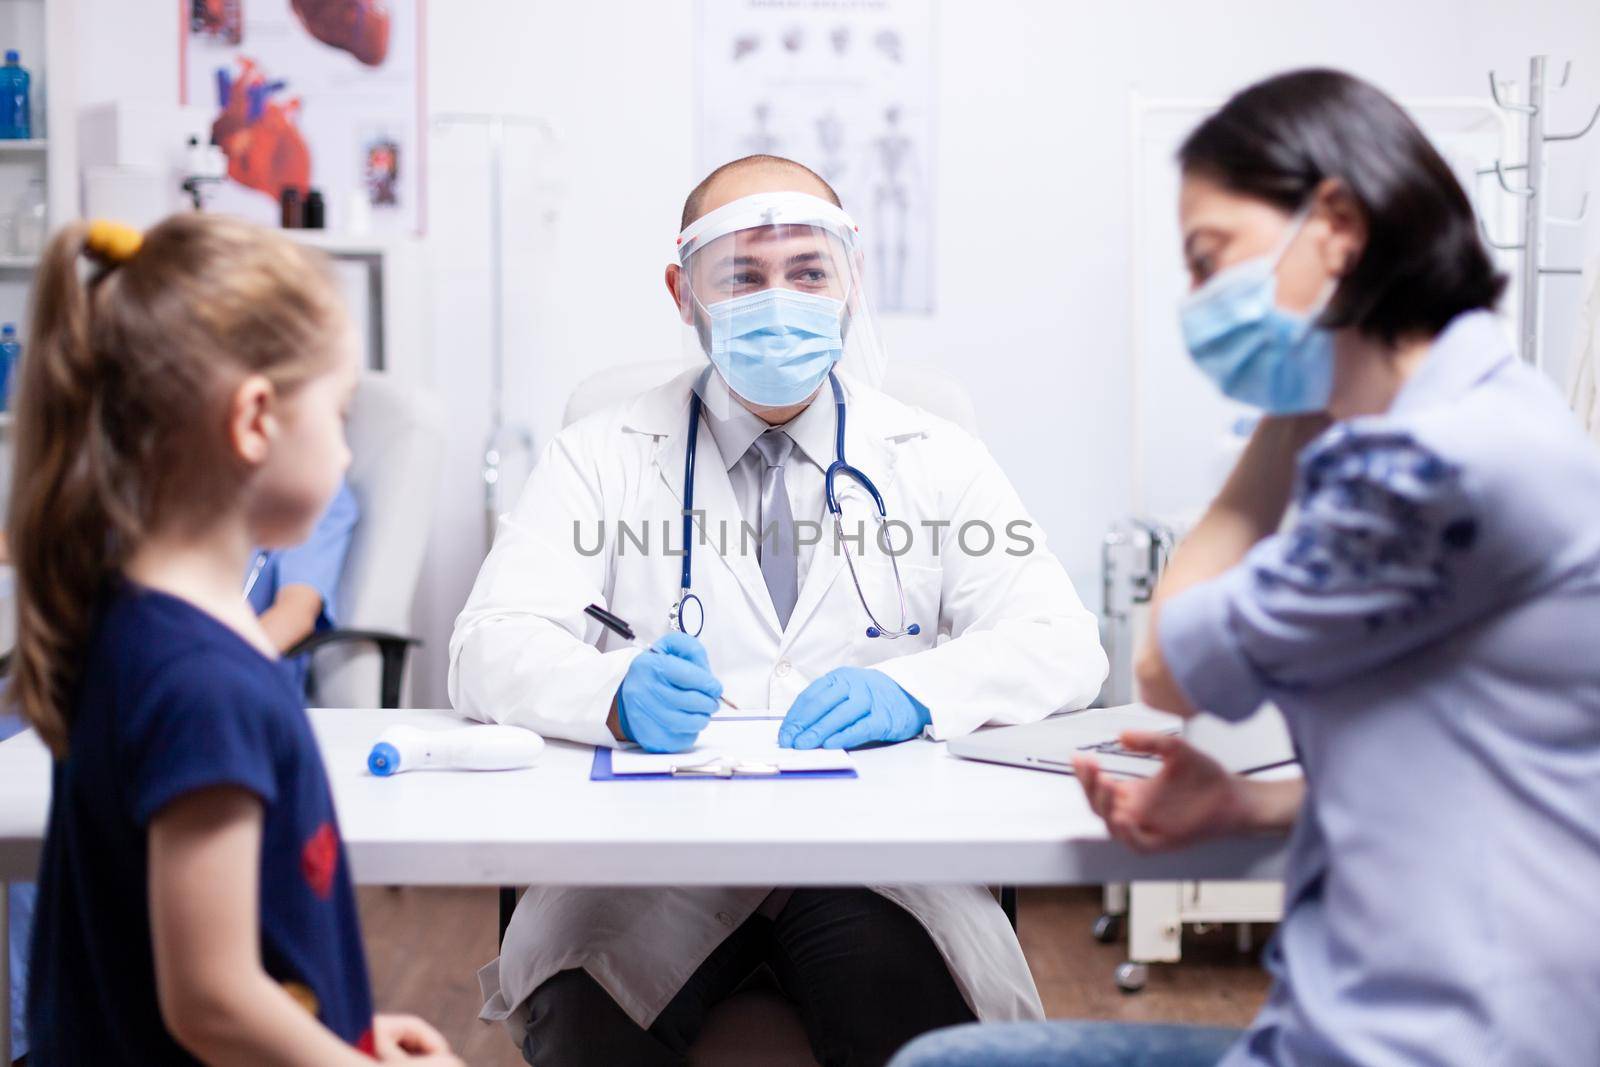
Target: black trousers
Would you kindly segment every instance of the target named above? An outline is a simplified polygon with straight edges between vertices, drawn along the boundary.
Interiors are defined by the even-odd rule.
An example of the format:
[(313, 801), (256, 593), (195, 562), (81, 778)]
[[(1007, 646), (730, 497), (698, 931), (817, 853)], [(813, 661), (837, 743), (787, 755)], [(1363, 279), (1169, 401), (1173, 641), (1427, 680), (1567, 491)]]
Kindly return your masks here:
[(816, 1059), (826, 1067), (864, 1067), (884, 1064), (905, 1042), (931, 1029), (975, 1020), (936, 946), (919, 922), (893, 902), (865, 889), (796, 889), (775, 919), (753, 915), (713, 952), (646, 1031), (633, 1022), (594, 979), (581, 969), (564, 971), (542, 984), (530, 998), (531, 1019), (523, 1041), (523, 1058), (536, 1067), (650, 1067), (682, 1065), (710, 1010), (762, 966), (769, 966), (786, 994), (795, 1002)]

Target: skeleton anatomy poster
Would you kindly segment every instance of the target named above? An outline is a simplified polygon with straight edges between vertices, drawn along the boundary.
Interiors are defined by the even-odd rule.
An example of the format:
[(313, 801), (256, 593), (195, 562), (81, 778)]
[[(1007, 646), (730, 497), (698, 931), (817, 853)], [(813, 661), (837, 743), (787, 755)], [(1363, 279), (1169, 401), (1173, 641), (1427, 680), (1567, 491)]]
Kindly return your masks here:
[(874, 303), (881, 312), (929, 313), (934, 309), (932, 267), (934, 87), (933, 83), (934, 0), (700, 0), (697, 15), (697, 143), (700, 174), (738, 157), (761, 152), (793, 158), (819, 173), (832, 185), (861, 230)]
[(326, 206), (326, 229), (347, 230), (353, 212), (364, 214), (375, 233), (407, 233), (421, 230), (419, 135), (421, 80), (418, 31), (422, 0), (183, 0), (182, 101), (210, 113), (212, 138), (228, 158), (228, 178), (212, 196), (210, 207), (265, 223), (277, 222), (284, 189), (320, 190)]

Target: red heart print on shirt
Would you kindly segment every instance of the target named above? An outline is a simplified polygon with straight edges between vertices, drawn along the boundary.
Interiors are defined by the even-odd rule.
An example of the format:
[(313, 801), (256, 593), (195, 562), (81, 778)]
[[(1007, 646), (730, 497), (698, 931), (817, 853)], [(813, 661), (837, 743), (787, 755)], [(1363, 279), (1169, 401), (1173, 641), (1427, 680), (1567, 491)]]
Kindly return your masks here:
[(331, 823), (324, 821), (303, 846), (301, 861), (302, 873), (311, 889), (319, 899), (328, 900), (331, 895), (334, 876), (338, 860), (338, 838)]

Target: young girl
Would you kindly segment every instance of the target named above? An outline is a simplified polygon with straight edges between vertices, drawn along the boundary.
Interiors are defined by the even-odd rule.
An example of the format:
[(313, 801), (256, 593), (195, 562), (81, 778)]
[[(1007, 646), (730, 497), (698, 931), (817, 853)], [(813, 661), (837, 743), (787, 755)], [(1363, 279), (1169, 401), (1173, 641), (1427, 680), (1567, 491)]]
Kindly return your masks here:
[(18, 577), (19, 628), (10, 693), (56, 757), (50, 818), (40, 879), (28, 1012), (35, 1064), (341, 1064), (386, 1060), (456, 1064), (438, 1033), (416, 1018), (373, 1016), (352, 888), (326, 779), (303, 706), (240, 589), (253, 548), (303, 541), (349, 464), (341, 419), (357, 378), (353, 336), (321, 259), (281, 237), (236, 221), (191, 214), (170, 219), (144, 235), (114, 224), (71, 225), (54, 237), (38, 276), (30, 359), (22, 366), (9, 536)]

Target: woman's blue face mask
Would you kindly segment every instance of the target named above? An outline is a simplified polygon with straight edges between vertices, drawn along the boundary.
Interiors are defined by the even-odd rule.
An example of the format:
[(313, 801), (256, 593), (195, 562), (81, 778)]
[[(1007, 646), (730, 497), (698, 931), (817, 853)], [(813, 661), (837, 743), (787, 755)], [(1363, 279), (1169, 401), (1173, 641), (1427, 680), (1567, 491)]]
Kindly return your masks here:
[(704, 308), (710, 324), (708, 356), (733, 392), (751, 403), (771, 407), (784, 407), (802, 402), (813, 394), (843, 353), (844, 300), (782, 288), (770, 288), (710, 304)]
[(1277, 267), (1309, 216), (1302, 212), (1275, 251), (1235, 264), (1212, 277), (1182, 303), (1180, 315), (1182, 331), (1189, 351), (1199, 368), (1229, 397), (1276, 416), (1325, 410), (1333, 385), (1334, 353), (1331, 333), (1314, 324), (1332, 291), (1332, 284), (1317, 308), (1302, 315), (1276, 306)]

